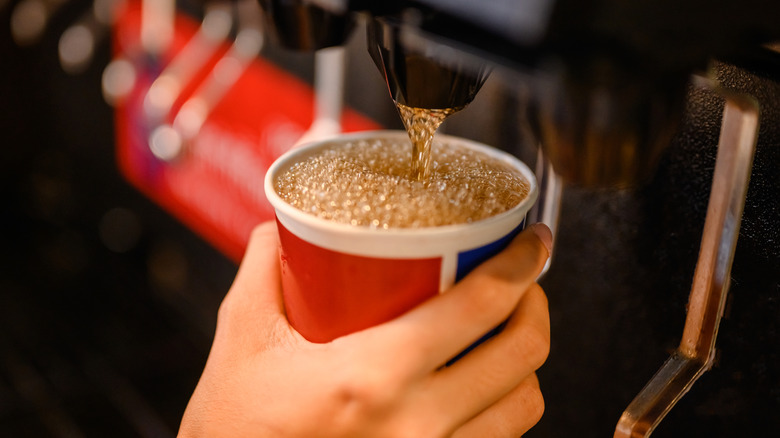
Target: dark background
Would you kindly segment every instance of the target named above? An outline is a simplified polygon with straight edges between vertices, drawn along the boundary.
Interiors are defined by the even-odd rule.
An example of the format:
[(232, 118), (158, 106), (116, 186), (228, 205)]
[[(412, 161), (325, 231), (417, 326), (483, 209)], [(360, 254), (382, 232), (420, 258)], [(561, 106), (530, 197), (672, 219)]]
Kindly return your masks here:
[[(110, 59), (108, 41), (103, 41), (89, 70), (79, 75), (64, 74), (56, 57), (58, 37), (89, 3), (75, 0), (61, 10), (40, 42), (27, 48), (14, 45), (8, 30), (10, 5), (0, 9), (0, 176), (2, 232), (0, 255), (0, 437), (174, 437), (182, 412), (202, 370), (213, 333), (216, 311), (237, 267), (122, 180), (114, 163), (113, 113), (100, 94), (101, 72)], [(610, 437), (621, 412), (679, 342), (706, 208), (722, 103), (712, 93), (691, 90), (687, 115), (653, 180), (640, 190), (619, 192), (566, 188), (554, 265), (542, 282), (550, 298), (553, 343), (549, 360), (539, 373), (547, 405), (545, 417), (528, 437)], [(715, 365), (679, 403), (653, 436), (662, 437), (712, 437), (775, 436), (780, 430), (780, 160), (780, 87), (777, 66), (748, 71), (719, 63), (715, 73), (726, 86), (756, 95), (763, 107), (758, 149), (732, 276), (732, 290), (718, 340), (719, 353)], [(520, 100), (499, 80), (491, 79), (472, 106), (446, 124), (446, 131), (511, 149), (524, 137), (515, 120), (522, 117)], [(395, 128), (398, 121), (387, 117), (388, 100), (373, 116)], [(356, 100), (353, 105), (365, 111), (368, 103)], [(347, 98), (362, 91), (351, 89)]]
[(0, 253), (0, 436), (7, 437), (135, 437), (174, 437), (184, 408), (203, 367), (213, 333), (216, 309), (237, 268), (122, 180), (114, 161), (113, 109), (103, 100), (100, 87), (102, 70), (110, 62), (109, 40), (103, 40), (89, 69), (80, 75), (64, 74), (57, 57), (58, 37), (92, 2), (69, 2), (54, 18), (41, 41), (27, 48), (15, 45), (9, 33), (10, 5), (0, 11), (0, 152), (3, 238)]

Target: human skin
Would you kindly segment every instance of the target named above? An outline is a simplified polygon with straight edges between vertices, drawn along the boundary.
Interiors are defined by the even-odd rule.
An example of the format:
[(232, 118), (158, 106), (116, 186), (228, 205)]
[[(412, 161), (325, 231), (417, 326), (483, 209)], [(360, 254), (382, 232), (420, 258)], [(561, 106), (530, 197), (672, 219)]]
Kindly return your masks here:
[[(368, 437), (377, 438), (434, 437), (518, 437), (539, 421), (545, 407), (535, 372), (543, 363), (549, 351), (549, 317), (545, 293), (535, 281), (549, 256), (550, 232), (544, 225), (533, 225), (515, 238), (509, 247), (481, 265), (453, 287), (392, 321), (321, 344), (308, 342), (290, 326), (285, 316), (281, 290), (277, 231), (273, 222), (256, 227), (234, 282), (219, 309), (215, 338), (205, 368), (184, 414), (178, 436), (182, 438), (255, 437), (305, 438)], [(505, 329), (450, 366), (442, 365), (485, 333), (507, 319)]]

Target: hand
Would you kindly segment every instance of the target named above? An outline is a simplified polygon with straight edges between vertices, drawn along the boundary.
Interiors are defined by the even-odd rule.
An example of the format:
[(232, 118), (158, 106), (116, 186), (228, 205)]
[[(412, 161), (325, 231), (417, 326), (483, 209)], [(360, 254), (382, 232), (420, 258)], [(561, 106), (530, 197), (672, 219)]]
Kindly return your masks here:
[[(481, 265), (451, 289), (394, 320), (320, 345), (308, 342), (290, 326), (285, 316), (281, 292), (278, 253), (278, 236), (273, 222), (259, 226), (254, 232), (236, 279), (219, 310), (215, 339), (203, 373), (184, 414), (178, 437), (373, 437), (517, 437), (534, 425), (542, 416), (543, 402), (535, 372), (546, 359), (549, 349), (549, 320), (546, 297), (535, 281), (549, 255), (550, 232), (544, 225), (533, 226), (519, 235), (507, 249)], [(449, 367), (441, 366), (505, 319), (509, 318), (504, 330)]]

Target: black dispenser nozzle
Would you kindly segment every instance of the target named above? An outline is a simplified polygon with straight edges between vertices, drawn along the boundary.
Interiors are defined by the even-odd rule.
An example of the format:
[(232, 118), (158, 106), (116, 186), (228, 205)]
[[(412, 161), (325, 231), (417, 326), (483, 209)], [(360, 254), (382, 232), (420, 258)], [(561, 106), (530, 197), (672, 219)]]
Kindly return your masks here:
[(460, 60), (456, 57), (445, 58), (434, 56), (430, 53), (425, 53), (422, 47), (416, 47), (403, 41), (403, 30), (400, 24), (393, 21), (392, 17), (373, 17), (367, 25), (368, 49), (374, 62), (386, 80), (391, 96), (396, 102), (410, 107), (432, 109), (461, 109), (471, 102), (489, 75), (489, 70), (486, 65), (477, 66)]

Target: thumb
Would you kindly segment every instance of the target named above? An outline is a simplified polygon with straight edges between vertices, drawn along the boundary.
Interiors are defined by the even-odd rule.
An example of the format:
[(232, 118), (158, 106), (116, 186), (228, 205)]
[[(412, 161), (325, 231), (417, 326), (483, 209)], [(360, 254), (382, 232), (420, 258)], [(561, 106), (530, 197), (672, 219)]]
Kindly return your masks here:
[(286, 322), (281, 287), (279, 255), (278, 251), (279, 243), (277, 228), (275, 222), (269, 221), (258, 226), (252, 231), (247, 248), (232, 286), (220, 306), (218, 318), (218, 332), (230, 332), (226, 336), (239, 336), (247, 340), (249, 333), (265, 332), (270, 326), (274, 326), (281, 320)]

